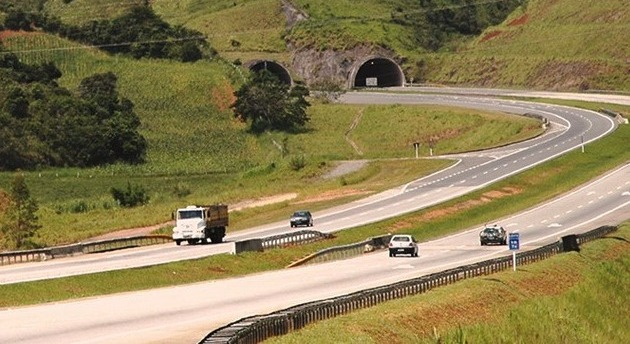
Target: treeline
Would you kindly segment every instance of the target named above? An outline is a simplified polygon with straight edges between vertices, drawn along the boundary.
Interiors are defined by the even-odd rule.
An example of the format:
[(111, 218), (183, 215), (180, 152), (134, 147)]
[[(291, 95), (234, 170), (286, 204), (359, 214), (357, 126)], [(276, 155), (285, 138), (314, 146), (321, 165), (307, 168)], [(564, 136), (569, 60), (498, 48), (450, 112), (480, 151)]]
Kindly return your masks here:
[(94, 20), (79, 26), (65, 24), (58, 18), (49, 16), (40, 12), (28, 12), (12, 6), (5, 6), (1, 10), (6, 13), (4, 24), (4, 29), (30, 31), (38, 29), (75, 41), (94, 46), (113, 54), (122, 54), (138, 58), (163, 58), (176, 60), (184, 62), (193, 62), (201, 59), (205, 56), (210, 57), (216, 55), (216, 51), (210, 47), (202, 33), (180, 26), (172, 27), (158, 16), (149, 5), (132, 7), (128, 13), (110, 20)]
[(459, 35), (478, 35), (487, 27), (501, 23), (507, 16), (523, 3), (523, 0), (486, 1), (471, 0), (403, 0), (399, 6), (391, 14), (393, 22), (402, 25), (413, 28), (414, 32), (415, 43), (429, 50), (435, 51), (447, 44), (450, 40)]
[(0, 143), (0, 170), (32, 169), (51, 166), (64, 167), (68, 166), (85, 167), (119, 162), (132, 163), (141, 163), (145, 160), (147, 146), (145, 138), (138, 132), (140, 121), (130, 100), (120, 97), (117, 91), (117, 77), (112, 73), (96, 74), (82, 80), (76, 94), (58, 85), (57, 80), (62, 74), (52, 62), (39, 65), (28, 65), (20, 62), (16, 55), (1, 50), (0, 46)]

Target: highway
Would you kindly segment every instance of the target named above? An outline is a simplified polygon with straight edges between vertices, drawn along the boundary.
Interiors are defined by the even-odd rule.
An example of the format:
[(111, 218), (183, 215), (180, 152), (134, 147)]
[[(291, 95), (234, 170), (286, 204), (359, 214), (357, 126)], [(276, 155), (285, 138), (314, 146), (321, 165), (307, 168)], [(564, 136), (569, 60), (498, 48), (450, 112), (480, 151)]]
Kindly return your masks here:
[[(387, 252), (381, 251), (352, 259), (211, 282), (112, 295), (4, 310), (0, 311), (0, 343), (196, 343), (210, 330), (245, 316), (266, 313), (301, 303), (330, 297), (420, 276), (452, 267), (509, 253), (505, 246), (479, 246), (477, 233), (481, 228), (471, 228), (461, 233), (420, 244), (420, 258), (389, 258)], [(455, 162), (449, 169), (415, 181), (396, 189), (339, 207), (315, 214), (316, 229), (331, 232), (415, 210), (463, 195), (570, 151), (611, 132), (617, 124), (609, 118), (594, 112), (558, 106), (453, 95), (437, 95), (350, 93), (343, 97), (346, 102), (377, 102), (449, 104), (517, 113), (535, 113), (547, 117), (551, 123), (549, 132), (533, 140), (488, 151), (449, 156)], [(550, 242), (567, 233), (579, 233), (603, 224), (618, 223), (630, 217), (630, 165), (624, 165), (601, 178), (545, 204), (516, 215), (497, 220), (509, 230), (521, 232), (521, 246), (525, 249)], [(110, 266), (131, 267), (136, 260), (145, 265), (192, 256), (206, 255), (229, 250), (230, 243), (222, 245), (190, 246), (165, 245), (98, 255), (0, 268), (0, 279), (3, 283), (98, 271)], [(229, 241), (287, 231), (288, 223), (278, 223), (231, 235)]]
[[(609, 117), (592, 111), (537, 103), (489, 98), (448, 95), (398, 94), (390, 93), (352, 92), (344, 95), (342, 101), (347, 103), (378, 104), (396, 103), (405, 104), (440, 104), (519, 114), (536, 114), (547, 118), (550, 126), (546, 134), (528, 141), (486, 151), (441, 157), (453, 160), (453, 165), (447, 169), (397, 188), (342, 206), (315, 213), (316, 230), (323, 232), (333, 232), (365, 224), (428, 207), (460, 196), (527, 169), (579, 147), (612, 132), (617, 124)], [(29, 263), (0, 268), (0, 284), (14, 283), (120, 269), (153, 265), (174, 261), (197, 258), (214, 254), (231, 252), (233, 244), (202, 246), (185, 246), (163, 245), (129, 251), (54, 260), (43, 263)], [(234, 241), (269, 236), (291, 231), (287, 220), (258, 227), (228, 235), (225, 240)]]

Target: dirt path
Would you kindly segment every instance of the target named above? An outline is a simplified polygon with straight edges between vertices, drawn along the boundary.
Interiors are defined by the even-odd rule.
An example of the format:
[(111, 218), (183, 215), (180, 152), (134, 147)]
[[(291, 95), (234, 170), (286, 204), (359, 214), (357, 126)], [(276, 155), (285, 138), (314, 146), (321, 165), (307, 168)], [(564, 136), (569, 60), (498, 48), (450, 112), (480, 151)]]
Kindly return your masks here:
[[(167, 226), (174, 226), (174, 221), (167, 222), (150, 226), (126, 229), (104, 234), (90, 239), (87, 241), (105, 240), (118, 238), (148, 235), (161, 228)], [(287, 193), (256, 199), (245, 200), (229, 206), (229, 211), (234, 211), (288, 201), (297, 198), (298, 193)], [(354, 172), (359, 170), (367, 164), (368, 160), (355, 160), (353, 161), (340, 161), (329, 173), (324, 176), (325, 179), (336, 178), (346, 174)], [(340, 194), (332, 192), (325, 192), (321, 197), (328, 199), (345, 196), (348, 194)]]

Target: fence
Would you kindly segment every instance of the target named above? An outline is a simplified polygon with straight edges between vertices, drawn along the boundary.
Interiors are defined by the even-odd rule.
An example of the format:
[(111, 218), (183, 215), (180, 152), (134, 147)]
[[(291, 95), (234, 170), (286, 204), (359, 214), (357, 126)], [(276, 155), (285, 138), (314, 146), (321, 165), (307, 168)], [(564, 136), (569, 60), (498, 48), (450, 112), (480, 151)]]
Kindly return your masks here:
[[(437, 287), (451, 284), (464, 279), (491, 274), (511, 268), (512, 264), (512, 256), (506, 256), (484, 261), (384, 286), (369, 289), (334, 298), (302, 304), (266, 315), (259, 315), (241, 319), (211, 332), (199, 343), (249, 344), (258, 343), (268, 338), (289, 333), (317, 321), (331, 318), (391, 300), (422, 293)], [(522, 265), (542, 260), (557, 254), (563, 252), (563, 240), (532, 250), (518, 253), (516, 257), (517, 265)], [(577, 242), (581, 244), (601, 237), (616, 230), (617, 226), (603, 226), (583, 234), (575, 235)]]
[(0, 265), (38, 261), (81, 254), (104, 252), (121, 249), (172, 242), (172, 237), (163, 235), (152, 235), (148, 236), (138, 236), (96, 241), (42, 249), (6, 252), (0, 253)]

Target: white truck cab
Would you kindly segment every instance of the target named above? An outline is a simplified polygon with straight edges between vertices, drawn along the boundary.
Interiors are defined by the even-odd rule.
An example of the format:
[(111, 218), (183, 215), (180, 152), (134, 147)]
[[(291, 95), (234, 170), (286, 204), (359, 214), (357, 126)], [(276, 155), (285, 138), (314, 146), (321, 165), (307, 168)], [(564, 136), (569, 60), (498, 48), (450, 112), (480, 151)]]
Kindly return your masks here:
[(203, 243), (207, 243), (207, 239), (211, 239), (212, 243), (221, 243), (226, 231), (225, 227), (228, 225), (227, 205), (221, 205), (203, 206), (191, 205), (184, 208), (177, 209), (175, 216), (176, 225), (173, 229), (172, 237), (176, 244), (180, 245), (182, 241), (186, 241), (190, 244)]

